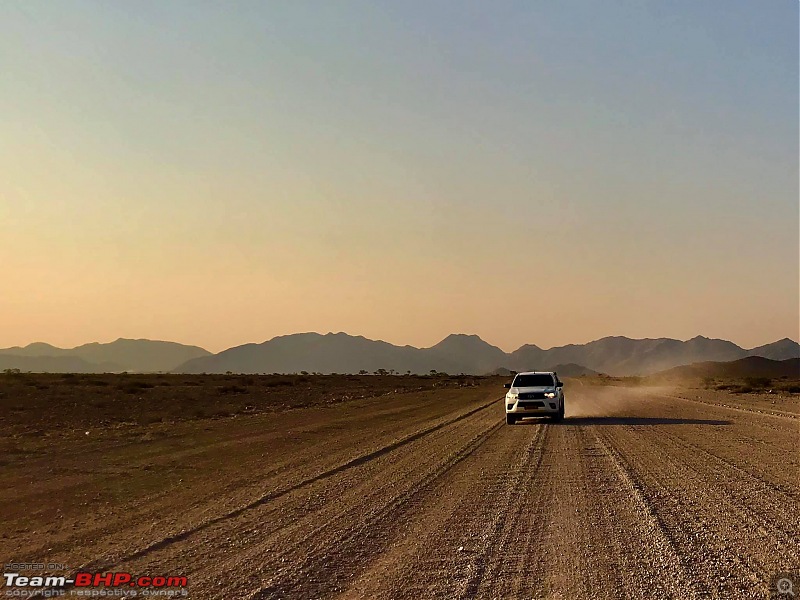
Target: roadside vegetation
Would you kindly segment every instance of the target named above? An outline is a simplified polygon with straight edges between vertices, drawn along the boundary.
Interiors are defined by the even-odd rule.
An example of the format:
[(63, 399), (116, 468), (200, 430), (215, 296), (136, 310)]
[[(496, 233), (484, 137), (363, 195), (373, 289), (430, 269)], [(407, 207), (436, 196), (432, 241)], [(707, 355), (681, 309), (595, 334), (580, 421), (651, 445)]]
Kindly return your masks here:
[(766, 377), (746, 377), (738, 379), (728, 379), (704, 378), (702, 382), (703, 386), (707, 389), (713, 389), (735, 393), (769, 393), (792, 394), (800, 394), (800, 380), (794, 380), (786, 376), (777, 379), (773, 379)]
[(402, 394), (432, 389), (470, 387), (478, 385), (482, 378), (470, 376), (430, 375), (345, 375), (284, 374), (258, 375), (216, 374), (210, 375), (156, 374), (70, 374), (23, 373), (16, 369), (0, 373), (0, 429), (15, 435), (26, 432), (41, 433), (58, 429), (75, 429), (108, 426), (142, 425), (280, 412), (303, 407), (324, 406), (392, 394)]

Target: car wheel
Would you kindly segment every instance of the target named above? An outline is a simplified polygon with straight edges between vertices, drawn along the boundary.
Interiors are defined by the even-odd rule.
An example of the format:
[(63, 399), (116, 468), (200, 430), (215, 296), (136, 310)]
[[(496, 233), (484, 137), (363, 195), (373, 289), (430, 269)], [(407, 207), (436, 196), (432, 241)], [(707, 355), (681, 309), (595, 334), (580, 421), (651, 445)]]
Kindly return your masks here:
[(516, 418), (515, 416), (510, 414), (506, 414), (506, 424), (509, 425), (514, 425), (516, 422)]
[(553, 416), (553, 420), (556, 421), (560, 421), (564, 419), (565, 411), (564, 402), (562, 398), (562, 400), (561, 405), (557, 413)]

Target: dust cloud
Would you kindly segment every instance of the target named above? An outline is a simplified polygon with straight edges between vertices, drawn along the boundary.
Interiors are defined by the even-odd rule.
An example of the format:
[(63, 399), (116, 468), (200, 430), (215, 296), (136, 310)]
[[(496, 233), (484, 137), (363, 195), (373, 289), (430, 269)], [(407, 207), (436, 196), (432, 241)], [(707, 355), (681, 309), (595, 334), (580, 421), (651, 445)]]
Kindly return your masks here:
[(668, 386), (650, 387), (606, 386), (585, 384), (579, 380), (573, 380), (565, 386), (565, 417), (618, 417), (635, 416), (645, 403), (652, 403), (654, 395), (669, 395), (676, 389)]

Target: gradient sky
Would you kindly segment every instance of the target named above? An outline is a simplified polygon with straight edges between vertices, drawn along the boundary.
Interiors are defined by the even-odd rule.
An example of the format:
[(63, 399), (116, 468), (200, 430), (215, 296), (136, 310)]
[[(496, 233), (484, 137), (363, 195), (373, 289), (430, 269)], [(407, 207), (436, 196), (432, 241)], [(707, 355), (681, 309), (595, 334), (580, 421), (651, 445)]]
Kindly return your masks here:
[(635, 337), (722, 337), (748, 347), (798, 335), (798, 1), (496, 1), (120, 2), (4, 0), (0, 10), (0, 347), (45, 340), (64, 347), (131, 336), (195, 343), (213, 350), (299, 331), (344, 331), (401, 344), (430, 346), (451, 332), (475, 333), (508, 351), (526, 342), (546, 347), (616, 335)]

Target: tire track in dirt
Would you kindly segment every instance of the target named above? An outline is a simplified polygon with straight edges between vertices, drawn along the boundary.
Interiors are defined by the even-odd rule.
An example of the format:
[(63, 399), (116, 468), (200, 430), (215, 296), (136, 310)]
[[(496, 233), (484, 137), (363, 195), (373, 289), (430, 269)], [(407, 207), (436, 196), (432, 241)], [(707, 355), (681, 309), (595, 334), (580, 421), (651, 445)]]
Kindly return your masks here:
[[(339, 518), (340, 522), (330, 521), (310, 535), (293, 541), (292, 546), (285, 549), (276, 557), (292, 565), (283, 570), (267, 585), (256, 590), (246, 597), (252, 600), (262, 600), (272, 598), (284, 598), (323, 597), (342, 590), (337, 575), (343, 573), (350, 577), (374, 556), (380, 554), (384, 550), (393, 530), (399, 527), (405, 516), (416, 508), (420, 497), (424, 497), (435, 483), (472, 454), (504, 426), (495, 418), (493, 424), (470, 439), (464, 446), (448, 455), (426, 472), (418, 473), (416, 479), (409, 487), (391, 495), (384, 504), (367, 508), (359, 508), (357, 512), (366, 512), (354, 529), (350, 525), (353, 521), (351, 511)], [(310, 545), (312, 536), (316, 546), (321, 543), (330, 550), (323, 556), (308, 554), (307, 549)]]
[(665, 395), (667, 397), (692, 403), (701, 404), (717, 409), (723, 409), (747, 414), (748, 413), (768, 417), (792, 421), (796, 421), (800, 420), (800, 415), (792, 412), (775, 409), (767, 410), (750, 409), (721, 403), (716, 403), (699, 399), (691, 399), (683, 396), (669, 395)]
[(484, 541), (467, 571), (470, 575), (458, 597), (462, 600), (468, 600), (476, 596), (485, 579), (492, 581), (497, 580), (496, 556), (500, 555), (507, 556), (507, 548), (511, 547), (509, 541), (517, 523), (521, 521), (528, 503), (520, 501), (520, 497), (530, 501), (535, 501), (527, 491), (534, 487), (541, 467), (544, 449), (550, 429), (548, 424), (538, 426), (532, 441), (522, 454), (524, 460), (522, 465), (504, 474), (509, 483), (501, 502), (491, 504), (495, 512), (489, 520), (486, 533), (482, 536)]
[[(271, 502), (352, 469), (359, 467), (451, 426), (457, 424), (498, 404), (501, 399), (497, 398), (473, 408), (454, 417), (443, 420), (377, 449), (360, 455), (334, 467), (300, 481), (290, 486), (263, 494), (244, 505), (207, 520), (197, 525), (161, 539), (113, 561), (98, 559), (78, 566), (71, 576), (80, 571), (106, 571), (118, 566), (144, 558), (151, 554), (162, 551), (173, 545), (178, 544), (210, 528), (221, 526)], [(35, 598), (44, 597), (44, 593), (52, 590), (43, 590), (43, 592), (29, 597)]]
[(348, 600), (362, 600), (375, 597), (418, 599), (423, 598), (693, 598), (692, 580), (685, 573), (678, 554), (656, 521), (641, 522), (646, 511), (642, 499), (591, 427), (543, 422), (505, 428), (438, 483), (428, 502), (421, 505), (404, 537), (399, 539), (338, 597)]
[(534, 483), (536, 489), (520, 500), (524, 507), (519, 518), (513, 521), (506, 551), (495, 556), (492, 576), (483, 581), (476, 597), (481, 598), (670, 598), (693, 598), (695, 593), (682, 567), (678, 552), (673, 548), (658, 522), (650, 517), (646, 505), (597, 434), (597, 426), (572, 426), (566, 421), (552, 427), (548, 445), (543, 450), (543, 460)]
[[(276, 578), (287, 581), (284, 587), (294, 585), (301, 579), (316, 581), (323, 579), (322, 572), (331, 573), (331, 581), (343, 577), (351, 557), (340, 551), (342, 535), (372, 536), (372, 546), (379, 543), (392, 519), (378, 519), (380, 525), (369, 529), (365, 524), (377, 511), (397, 501), (398, 497), (419, 484), (420, 478), (439, 469), (459, 452), (499, 423), (499, 415), (493, 411), (478, 411), (468, 417), (371, 461), (315, 483), (303, 490), (297, 490), (228, 522), (209, 528), (176, 547), (156, 553), (130, 564), (141, 572), (167, 570), (181, 564), (191, 564), (192, 581), (198, 588), (207, 590), (224, 589), (227, 597), (246, 597), (255, 590), (270, 587)], [(361, 544), (349, 544), (354, 553), (365, 556), (370, 553)], [(418, 495), (410, 498), (413, 505)]]
[[(763, 501), (768, 500), (785, 510), (797, 504), (800, 499), (800, 491), (795, 488), (790, 488), (784, 485), (775, 483), (760, 473), (754, 473), (730, 460), (709, 450), (700, 443), (691, 441), (671, 432), (667, 431), (661, 435), (668, 437), (670, 442), (685, 449), (690, 461), (700, 468), (708, 468), (707, 460), (718, 464), (719, 468), (713, 470), (718, 473), (722, 470), (732, 471), (735, 475), (726, 475), (726, 481), (735, 481), (740, 484), (747, 479), (752, 483), (745, 487), (740, 485), (736, 486), (737, 489), (747, 491), (751, 498), (745, 504), (749, 505)], [(785, 517), (788, 516), (784, 514), (772, 520), (776, 522), (786, 522)], [(698, 455), (702, 455), (706, 460), (700, 460)]]
[(340, 597), (348, 600), (380, 598), (471, 598), (482, 581), (494, 555), (502, 550), (507, 523), (519, 516), (518, 499), (525, 496), (538, 468), (546, 438), (547, 424), (532, 426), (501, 427), (501, 431), (474, 453), (436, 482), (403, 529), (392, 541), (387, 551), (380, 556), (351, 583)]
[[(607, 389), (598, 394), (600, 400), (594, 408), (598, 415), (607, 410), (622, 424), (627, 424), (636, 428), (659, 424), (659, 417), (668, 415), (673, 426), (658, 429), (661, 434), (686, 439), (691, 438), (697, 446), (732, 464), (785, 494), (792, 495), (798, 488), (800, 468), (800, 454), (796, 451), (800, 437), (800, 428), (791, 420), (764, 418), (770, 416), (756, 411), (740, 411), (735, 415), (726, 412), (724, 404), (719, 407), (723, 410), (716, 411), (713, 403), (684, 401), (683, 397), (663, 393), (659, 390), (648, 391), (644, 397), (641, 390), (621, 389), (621, 395), (636, 393), (634, 397), (623, 403), (619, 411), (612, 402), (608, 407), (603, 401)], [(686, 425), (712, 425), (711, 429), (702, 429), (711, 435), (695, 435), (697, 430)], [(655, 419), (651, 416), (640, 419), (626, 417), (633, 414), (659, 415)], [(776, 456), (776, 447), (783, 448), (782, 458)], [(646, 413), (637, 412), (642, 406), (646, 406)]]
[(640, 480), (636, 478), (606, 435), (593, 430), (594, 438), (602, 450), (619, 482), (626, 491), (628, 497), (634, 506), (632, 511), (641, 515), (639, 527), (645, 531), (639, 533), (647, 542), (639, 548), (647, 557), (650, 563), (659, 567), (651, 575), (642, 592), (655, 592), (652, 588), (664, 583), (663, 577), (668, 574), (672, 579), (668, 597), (694, 598), (700, 595), (707, 595), (708, 590), (701, 587), (689, 577), (691, 567), (684, 552), (680, 548), (671, 532), (661, 518), (650, 497), (645, 493)]
[[(480, 386), (463, 390), (448, 389), (349, 402), (322, 408), (295, 409), (273, 415), (251, 415), (208, 421), (158, 424), (125, 432), (115, 428), (73, 440), (55, 439), (49, 469), (26, 468), (41, 461), (38, 457), (2, 474), (0, 509), (8, 537), (0, 537), (0, 553), (36, 556), (48, 556), (51, 561), (69, 564), (112, 563), (131, 552), (245, 505), (261, 495), (280, 489), (450, 417), (495, 395), (498, 390)], [(76, 480), (73, 476), (61, 477), (62, 469), (76, 466), (95, 475)], [(22, 501), (14, 500), (18, 491), (36, 493)], [(42, 471), (42, 483), (32, 481), (29, 473)], [(111, 468), (120, 475), (112, 477), (103, 474)], [(325, 443), (326, 453), (318, 453), (318, 443)], [(14, 471), (27, 475), (14, 478)]]
[(282, 489), (262, 495), (249, 503), (236, 509), (211, 519), (193, 528), (165, 538), (133, 553), (125, 557), (124, 561), (135, 560), (169, 545), (183, 540), (211, 526), (236, 518), (244, 513), (290, 493), (301, 489), (350, 469), (357, 467), (377, 458), (460, 421), (488, 408), (496, 404), (498, 400), (494, 400), (449, 420), (427, 428), (373, 451), (361, 455), (335, 467)]
[[(661, 415), (666, 414), (711, 417), (720, 413), (739, 413), (725, 425), (704, 426), (696, 419), (675, 419), (675, 425), (668, 427), (649, 426), (647, 419), (630, 418), (627, 426), (598, 431), (639, 488), (681, 555), (685, 558), (685, 568), (700, 592), (712, 597), (760, 597), (766, 594), (769, 579), (774, 573), (800, 566), (800, 544), (797, 500), (780, 489), (787, 476), (786, 453), (796, 452), (797, 439), (783, 424), (790, 425), (792, 420), (754, 411), (736, 410), (703, 402), (697, 403), (655, 391), (626, 409), (634, 414)], [(728, 457), (718, 458), (717, 453), (724, 450)], [(756, 476), (752, 471), (771, 474)], [(732, 459), (741, 456), (737, 465)]]
[[(639, 431), (619, 431), (612, 439), (606, 439), (624, 469), (635, 483), (685, 561), (685, 570), (692, 575), (696, 586), (710, 597), (757, 597), (765, 592), (770, 575), (785, 568), (781, 561), (798, 555), (796, 538), (781, 531), (782, 524), (764, 516), (741, 501), (738, 489), (746, 489), (741, 480), (727, 481), (706, 464), (692, 460), (691, 453), (679, 444), (671, 444), (668, 436), (645, 436)], [(642, 447), (650, 447), (650, 452), (642, 453)]]

